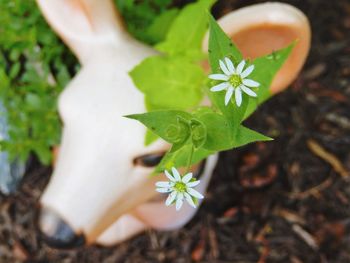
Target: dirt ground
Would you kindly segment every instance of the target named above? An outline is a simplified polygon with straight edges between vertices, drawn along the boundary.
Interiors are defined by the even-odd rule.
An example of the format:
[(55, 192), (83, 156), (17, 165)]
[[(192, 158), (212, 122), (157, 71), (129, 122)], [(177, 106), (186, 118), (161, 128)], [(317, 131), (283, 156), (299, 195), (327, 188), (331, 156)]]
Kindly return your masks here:
[[(350, 262), (350, 63), (350, 0), (289, 0), (288, 2), (304, 11), (311, 21), (313, 36), (311, 52), (303, 72), (288, 90), (270, 100), (248, 121), (247, 125), (275, 138), (273, 142), (255, 144), (235, 150), (221, 153), (206, 199), (195, 218), (184, 228), (177, 231), (163, 232), (150, 231), (120, 245), (109, 248), (92, 246), (70, 251), (60, 251), (51, 249), (40, 240), (36, 227), (36, 215), (37, 201), (49, 179), (51, 170), (47, 167), (42, 167), (33, 160), (23, 183), (17, 193), (10, 197), (0, 196), (0, 262), (76, 262), (80, 263), (115, 262), (137, 263), (142, 262), (260, 262), (288, 262), (295, 263), (308, 262), (335, 263)], [(237, 0), (225, 0), (218, 3), (213, 10), (216, 16), (245, 5), (265, 1)]]

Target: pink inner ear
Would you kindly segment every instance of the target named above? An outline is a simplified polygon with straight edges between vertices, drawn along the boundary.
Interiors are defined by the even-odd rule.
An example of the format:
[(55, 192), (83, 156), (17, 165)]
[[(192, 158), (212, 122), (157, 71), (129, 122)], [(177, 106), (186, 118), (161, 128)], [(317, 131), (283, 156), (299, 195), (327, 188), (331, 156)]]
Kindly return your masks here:
[(231, 36), (232, 40), (236, 44), (243, 54), (244, 58), (252, 59), (269, 54), (272, 52), (287, 46), (293, 41), (298, 40), (298, 42), (290, 56), (274, 79), (270, 89), (274, 93), (281, 91), (287, 87), (294, 79), (303, 65), (305, 58), (305, 53), (308, 49), (305, 44), (300, 42), (300, 28), (282, 25), (270, 24), (266, 23), (264, 24), (255, 25), (244, 29), (236, 33)]

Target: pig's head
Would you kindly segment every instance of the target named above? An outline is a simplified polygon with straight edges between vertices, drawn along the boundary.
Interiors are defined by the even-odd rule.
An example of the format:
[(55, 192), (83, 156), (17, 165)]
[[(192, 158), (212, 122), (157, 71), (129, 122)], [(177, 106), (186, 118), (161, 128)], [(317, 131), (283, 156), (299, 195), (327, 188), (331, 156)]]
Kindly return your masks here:
[[(126, 33), (110, 0), (37, 0), (47, 20), (80, 60), (82, 67), (80, 71), (66, 88), (59, 98), (59, 112), (64, 125), (63, 134), (57, 161), (51, 180), (40, 201), (41, 207), (39, 226), (46, 240), (52, 245), (58, 247), (71, 247), (100, 240), (103, 244), (123, 240), (148, 227), (160, 229), (169, 229), (181, 226), (193, 216), (195, 210), (187, 206), (177, 214), (174, 208), (161, 205), (161, 197), (154, 191), (154, 184), (160, 177), (149, 177), (152, 170), (170, 146), (159, 140), (149, 146), (144, 146), (145, 128), (137, 122), (123, 117), (128, 114), (146, 112), (142, 93), (135, 88), (128, 74), (131, 69), (145, 58), (155, 53), (152, 49), (134, 40)], [(293, 80), (303, 64), (309, 48), (310, 33), (307, 20), (299, 11), (289, 6), (269, 4), (252, 7), (243, 12), (251, 12), (254, 16), (245, 13), (236, 15), (231, 14), (221, 20), (221, 25), (243, 49), (245, 56), (255, 57), (285, 46), (295, 39), (299, 39), (298, 44), (286, 66), (277, 77), (272, 86), (275, 92), (283, 89)], [(192, 168), (202, 180), (200, 191), (204, 192), (215, 164), (217, 157), (211, 156), (206, 161)], [(252, 36), (252, 32), (259, 37), (258, 42)], [(245, 38), (252, 46), (247, 48)], [(242, 18), (256, 17), (251, 20)]]

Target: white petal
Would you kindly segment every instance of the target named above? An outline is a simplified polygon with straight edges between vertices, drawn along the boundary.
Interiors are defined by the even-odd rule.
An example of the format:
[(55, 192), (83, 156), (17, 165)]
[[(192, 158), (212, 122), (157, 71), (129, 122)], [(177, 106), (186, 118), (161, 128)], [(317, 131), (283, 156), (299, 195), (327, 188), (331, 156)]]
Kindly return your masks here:
[(227, 91), (225, 97), (225, 104), (226, 106), (229, 102), (233, 94), (234, 88), (231, 86), (230, 86)]
[[(183, 194), (180, 193), (178, 194), (176, 200), (177, 198), (176, 203), (176, 209), (177, 211), (180, 210), (181, 206), (182, 208), (183, 200)], [(180, 197), (181, 194), (181, 199)]]
[(203, 199), (204, 197), (202, 194), (192, 188), (187, 188), (187, 193), (199, 199)]
[(171, 192), (166, 200), (166, 203), (165, 201), (166, 206), (168, 206), (172, 204), (176, 197), (177, 193), (178, 192), (174, 191), (172, 192)]
[(224, 74), (226, 75), (230, 75), (231, 73), (230, 72), (223, 61), (221, 60), (219, 60), (220, 67)]
[(224, 90), (230, 86), (231, 85), (227, 82), (224, 82), (222, 83), (212, 87), (212, 88), (209, 90), (213, 92), (220, 91)]
[(195, 208), (196, 208), (195, 202), (194, 204), (192, 197), (187, 193), (184, 193), (185, 198), (186, 200), (189, 204), (190, 205)]
[(235, 73), (235, 69), (233, 64), (231, 60), (229, 58), (225, 58), (225, 60), (227, 67), (230, 72), (230, 74), (234, 74)]
[(175, 167), (173, 167), (172, 170), (173, 175), (176, 181), (181, 181), (181, 177), (179, 173)]
[(156, 191), (160, 193), (168, 193), (172, 191), (170, 188), (156, 188)]
[(184, 194), (182, 192), (178, 192), (176, 199), (178, 199), (183, 200), (184, 198)]
[(244, 61), (246, 60), (242, 60), (238, 65), (236, 69), (236, 72), (239, 76), (242, 72), (246, 62)]
[(259, 83), (253, 80), (249, 79), (243, 79), (243, 81), (242, 81), (245, 86), (252, 87), (259, 87), (260, 85)]
[(174, 181), (175, 182), (176, 181), (174, 177), (166, 170), (165, 169), (165, 174), (170, 181)]
[(247, 87), (243, 85), (240, 86), (240, 87), (244, 92), (250, 96), (255, 97), (257, 97), (257, 94), (253, 91)]
[(227, 81), (229, 78), (230, 77), (223, 74), (212, 74), (208, 76), (210, 77), (208, 78), (215, 80), (220, 80)]
[(242, 102), (242, 95), (241, 90), (240, 88), (236, 88), (235, 93), (235, 98), (237, 106), (240, 107), (240, 106)]
[(157, 187), (164, 188), (168, 188), (172, 186), (170, 183), (171, 182), (160, 181), (155, 184)]
[(182, 182), (186, 184), (187, 183), (192, 179), (193, 174), (191, 173), (186, 174), (182, 179)]
[(242, 77), (240, 78), (244, 78), (251, 74), (254, 69), (254, 67), (256, 66), (252, 65), (250, 66), (246, 69), (244, 70), (240, 76)]
[(201, 180), (197, 180), (197, 181), (190, 182), (185, 185), (188, 187), (195, 187), (195, 186), (199, 185), (200, 181)]

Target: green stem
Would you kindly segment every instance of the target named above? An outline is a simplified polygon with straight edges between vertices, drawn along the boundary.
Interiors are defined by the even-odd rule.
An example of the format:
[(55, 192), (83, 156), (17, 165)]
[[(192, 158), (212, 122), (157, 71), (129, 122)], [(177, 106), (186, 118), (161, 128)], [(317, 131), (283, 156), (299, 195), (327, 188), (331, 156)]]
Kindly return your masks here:
[(187, 174), (189, 172), (191, 165), (194, 151), (194, 147), (192, 144), (191, 150), (188, 161), (186, 170), (185, 174)]

